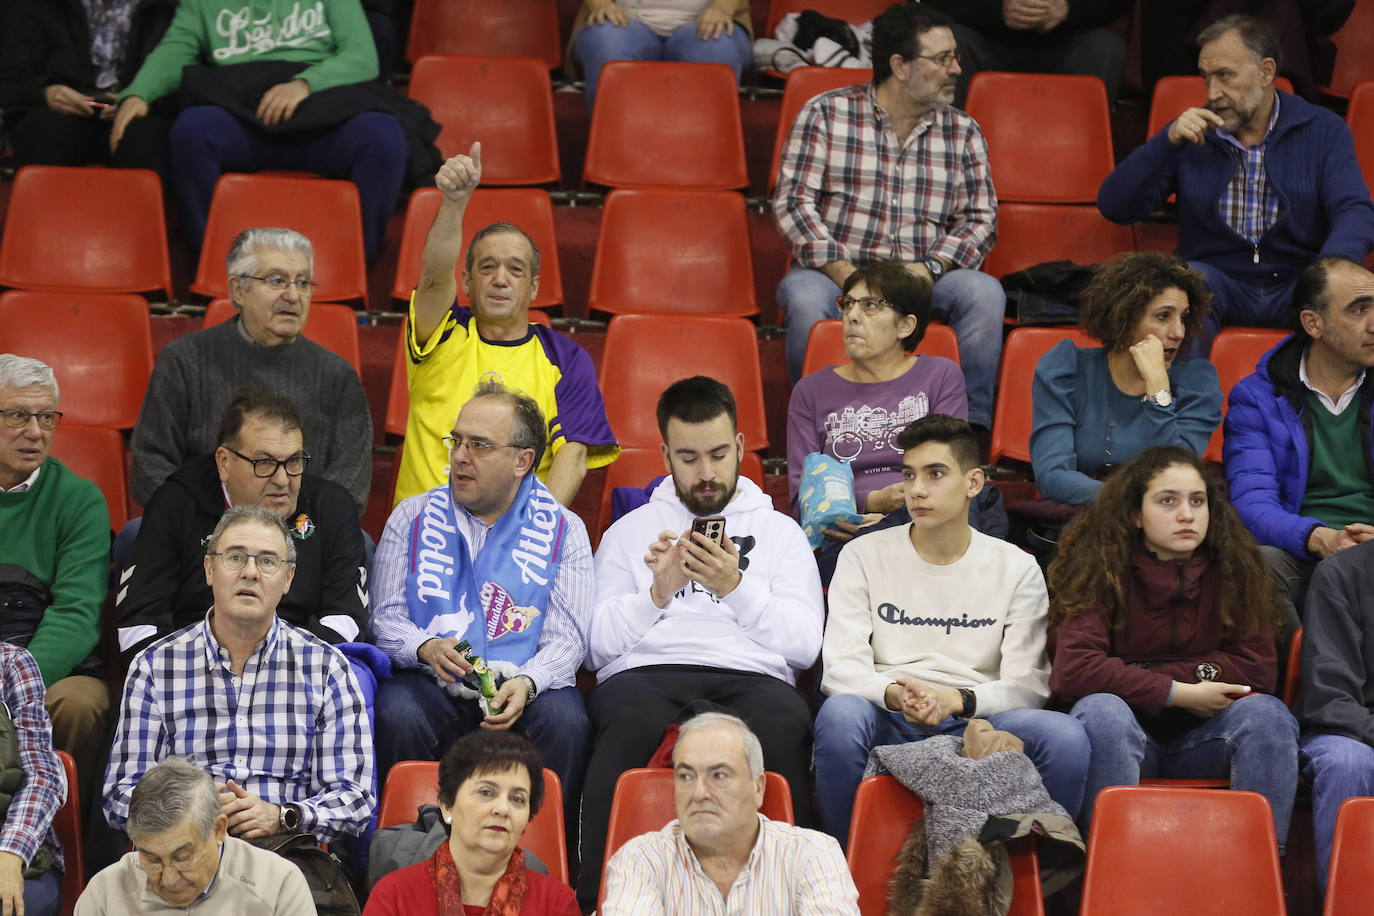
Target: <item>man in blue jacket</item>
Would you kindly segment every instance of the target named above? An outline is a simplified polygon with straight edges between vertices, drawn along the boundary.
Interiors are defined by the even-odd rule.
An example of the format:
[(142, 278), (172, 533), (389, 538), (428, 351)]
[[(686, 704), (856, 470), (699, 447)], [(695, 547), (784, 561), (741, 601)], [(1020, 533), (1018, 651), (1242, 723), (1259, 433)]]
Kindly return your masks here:
[(1358, 262), (1374, 247), (1374, 207), (1359, 168), (1348, 126), (1334, 114), (1273, 87), (1280, 59), (1279, 40), (1270, 26), (1248, 16), (1232, 15), (1217, 21), (1200, 34), (1199, 70), (1207, 84), (1207, 105), (1187, 110), (1129, 156), (1108, 176), (1099, 190), (1098, 207), (1105, 217), (1122, 225), (1140, 222), (1176, 193), (1179, 234), (1178, 254), (1204, 275), (1216, 297), (1209, 322), (1209, 337), (1220, 327), (1232, 324), (1277, 327), (1287, 325), (1287, 307), (1298, 273), (1315, 258), (1336, 255)]
[(1374, 275), (1357, 263), (1337, 256), (1319, 259), (1297, 276), (1292, 307), (1301, 329), (1261, 358), (1256, 371), (1233, 387), (1225, 423), (1224, 461), (1232, 502), (1262, 547), (1265, 559), (1279, 583), (1279, 594), (1291, 627), (1298, 625), (1305, 586), (1317, 562), (1374, 537), (1374, 452), (1372, 445), (1374, 378), (1368, 371), (1374, 364)]

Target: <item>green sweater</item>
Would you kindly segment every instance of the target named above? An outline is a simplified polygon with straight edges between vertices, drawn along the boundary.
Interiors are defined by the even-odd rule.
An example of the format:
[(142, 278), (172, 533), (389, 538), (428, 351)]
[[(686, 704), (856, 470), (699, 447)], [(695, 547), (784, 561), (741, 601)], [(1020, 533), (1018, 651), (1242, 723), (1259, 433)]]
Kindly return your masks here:
[(33, 487), (19, 493), (0, 492), (0, 562), (17, 564), (49, 586), (53, 598), (27, 648), (39, 665), (46, 687), (65, 677), (94, 649), (99, 637), (101, 607), (106, 594), (110, 544), (110, 519), (105, 501), (98, 488), (51, 457), (46, 460)]
[[(311, 92), (373, 80), (378, 72), (376, 49), (360, 0), (252, 0), (230, 3), (223, 0), (181, 0), (172, 22), (158, 46), (149, 55), (130, 84), (118, 97), (137, 96), (149, 104), (179, 89), (183, 67), (197, 65), (221, 66), (254, 61), (296, 61), (305, 65), (295, 78), (307, 80)], [(236, 17), (243, 10), (249, 11), (246, 18)]]

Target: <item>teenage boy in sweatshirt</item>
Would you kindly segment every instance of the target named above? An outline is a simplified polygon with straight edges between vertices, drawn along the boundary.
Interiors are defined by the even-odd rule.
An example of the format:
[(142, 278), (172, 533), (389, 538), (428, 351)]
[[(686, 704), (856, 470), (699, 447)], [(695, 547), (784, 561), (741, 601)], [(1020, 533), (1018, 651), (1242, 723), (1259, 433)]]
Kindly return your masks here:
[[(819, 652), (823, 626), (823, 606), (817, 568), (803, 532), (794, 520), (774, 509), (770, 497), (738, 471), (744, 447), (732, 392), (718, 381), (700, 376), (674, 382), (660, 397), (657, 410), (665, 466), (671, 475), (659, 484), (648, 503), (622, 517), (604, 535), (594, 558), (597, 595), (589, 629), (588, 667), (598, 669), (598, 686), (587, 702), (595, 737), (583, 797), (579, 897), (585, 907), (595, 903), (611, 801), (617, 779), (624, 770), (647, 765), (671, 724), (689, 703), (708, 701), (745, 719), (762, 744), (765, 767), (787, 777), (799, 823), (810, 823), (809, 771), (811, 716), (807, 702), (795, 686), (796, 674), (812, 666)], [(723, 537), (719, 543), (691, 530), (695, 519), (724, 517)]]
[(967, 422), (934, 413), (910, 424), (898, 436), (910, 525), (888, 529), (851, 542), (840, 555), (829, 593), (829, 616), (824, 637), (822, 690), (827, 696), (816, 721), (815, 771), (822, 826), (843, 844), (847, 841), (853, 798), (873, 746), (921, 740), (934, 735), (961, 734), (970, 718), (978, 717), (1022, 739), (1052, 798), (1076, 818), (1082, 801), (1090, 748), (1082, 725), (1065, 714), (1041, 709), (1049, 694), (1045, 644), (1048, 597), (1041, 571), (1031, 556), (1005, 542), (984, 535), (967, 525), (968, 506), (985, 484), (976, 441)]

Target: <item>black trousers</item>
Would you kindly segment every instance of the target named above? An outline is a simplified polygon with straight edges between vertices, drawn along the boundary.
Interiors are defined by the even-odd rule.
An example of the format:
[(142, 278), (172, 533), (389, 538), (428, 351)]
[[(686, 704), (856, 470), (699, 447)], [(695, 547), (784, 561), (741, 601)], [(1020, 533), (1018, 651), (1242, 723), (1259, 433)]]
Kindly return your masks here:
[(113, 154), (109, 149), (110, 121), (92, 117), (79, 117), (44, 108), (31, 110), (16, 119), (9, 131), (11, 144), (18, 165), (82, 166), (92, 162), (120, 168), (144, 168), (156, 171), (163, 180), (164, 193), (169, 186), (169, 160), (168, 137), (171, 123), (168, 119), (151, 114), (131, 121), (117, 150)]
[(584, 911), (595, 905), (600, 882), (611, 803), (616, 782), (624, 770), (645, 766), (662, 741), (664, 730), (679, 717), (686, 705), (703, 699), (744, 718), (758, 738), (763, 748), (765, 768), (780, 773), (789, 781), (797, 823), (809, 826), (813, 821), (810, 784), (811, 712), (803, 695), (793, 686), (772, 676), (697, 666), (662, 665), (637, 668), (619, 673), (597, 687), (586, 703), (593, 727), (593, 750), (588, 767), (582, 803), (578, 897)]

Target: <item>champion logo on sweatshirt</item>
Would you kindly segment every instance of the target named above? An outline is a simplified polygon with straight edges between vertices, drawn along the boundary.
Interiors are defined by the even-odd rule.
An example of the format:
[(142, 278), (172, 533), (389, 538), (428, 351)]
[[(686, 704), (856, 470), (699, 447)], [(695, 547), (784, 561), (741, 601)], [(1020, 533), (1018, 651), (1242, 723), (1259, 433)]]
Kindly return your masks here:
[(948, 636), (953, 628), (977, 628), (993, 626), (999, 622), (994, 618), (971, 618), (966, 612), (958, 617), (909, 617), (906, 611), (889, 602), (885, 602), (878, 607), (877, 612), (880, 619), (889, 624), (942, 628)]

